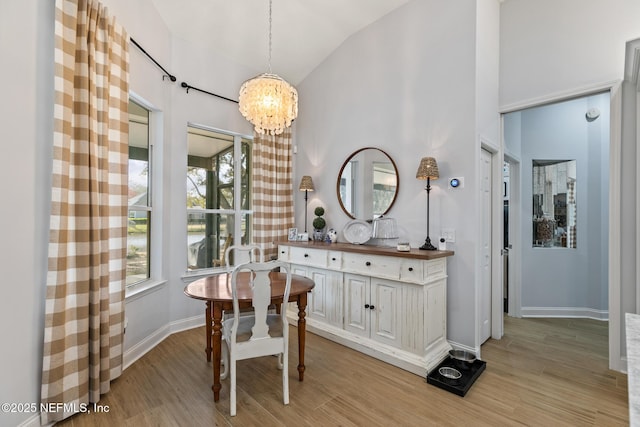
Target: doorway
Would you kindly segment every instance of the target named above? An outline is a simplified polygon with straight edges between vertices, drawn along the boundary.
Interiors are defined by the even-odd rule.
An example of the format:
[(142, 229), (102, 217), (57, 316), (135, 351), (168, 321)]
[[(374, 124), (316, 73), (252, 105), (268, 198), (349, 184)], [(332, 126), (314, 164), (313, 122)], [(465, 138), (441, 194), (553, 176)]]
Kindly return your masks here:
[(520, 269), (519, 251), (516, 249), (520, 240), (520, 222), (521, 218), (520, 211), (520, 161), (512, 155), (505, 153), (503, 164), (503, 237), (502, 245), (503, 265), (503, 313), (512, 317), (521, 317), (520, 310), (520, 279), (519, 275)]
[[(608, 319), (608, 243), (609, 221), (608, 212), (609, 174), (610, 96), (608, 91), (506, 113), (503, 117), (504, 150), (508, 173), (509, 200), (505, 200), (507, 225), (504, 231), (508, 238), (506, 245), (506, 310), (511, 317), (583, 317), (604, 320)], [(534, 179), (536, 164), (561, 164), (563, 159), (575, 161), (576, 175), (568, 191), (554, 195), (536, 194)], [(575, 195), (577, 228), (574, 234), (569, 233), (570, 244), (562, 245), (563, 236), (559, 234), (565, 227), (552, 215), (560, 210), (565, 194)], [(543, 182), (542, 187), (555, 187), (559, 183), (546, 177), (539, 177)], [(521, 193), (522, 197), (516, 202), (514, 194)], [(514, 179), (521, 180), (516, 187)]]

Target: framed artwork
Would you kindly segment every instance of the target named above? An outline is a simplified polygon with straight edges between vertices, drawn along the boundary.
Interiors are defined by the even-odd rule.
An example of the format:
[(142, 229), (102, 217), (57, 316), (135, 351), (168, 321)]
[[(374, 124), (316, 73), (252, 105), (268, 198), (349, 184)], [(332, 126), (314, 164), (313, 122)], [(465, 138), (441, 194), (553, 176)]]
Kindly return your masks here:
[(288, 233), (288, 241), (296, 241), (298, 238), (298, 233), (297, 228), (289, 228)]
[(307, 241), (309, 240), (308, 233), (300, 233), (298, 234), (297, 235), (297, 240), (300, 241)]

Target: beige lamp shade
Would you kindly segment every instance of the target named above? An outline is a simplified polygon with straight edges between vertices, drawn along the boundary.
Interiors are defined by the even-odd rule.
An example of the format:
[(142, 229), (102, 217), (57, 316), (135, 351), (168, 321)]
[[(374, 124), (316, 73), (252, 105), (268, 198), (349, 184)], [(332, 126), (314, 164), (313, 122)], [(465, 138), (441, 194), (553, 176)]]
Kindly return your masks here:
[(314, 191), (314, 185), (311, 177), (309, 176), (303, 176), (300, 183), (299, 190), (302, 191)]
[(439, 173), (437, 164), (435, 158), (431, 157), (422, 157), (419, 167), (416, 173), (416, 178), (422, 180), (430, 179), (434, 180), (439, 178)]

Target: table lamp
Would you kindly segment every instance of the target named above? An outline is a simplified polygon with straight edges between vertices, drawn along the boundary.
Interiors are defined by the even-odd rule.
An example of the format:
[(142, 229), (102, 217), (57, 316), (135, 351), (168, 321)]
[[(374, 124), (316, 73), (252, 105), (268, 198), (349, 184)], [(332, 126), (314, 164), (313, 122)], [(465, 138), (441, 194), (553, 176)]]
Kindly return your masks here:
[(422, 158), (415, 177), (420, 180), (427, 180), (426, 190), (427, 192), (427, 236), (424, 244), (419, 248), (423, 250), (438, 250), (431, 242), (429, 235), (429, 196), (431, 188), (430, 183), (432, 179), (434, 180), (439, 178), (439, 173), (437, 164), (435, 158), (431, 157)]
[(314, 191), (314, 185), (311, 176), (303, 176), (300, 183), (299, 190), (305, 192), (304, 201), (305, 199), (305, 225), (304, 232), (307, 233), (307, 219), (308, 191)]

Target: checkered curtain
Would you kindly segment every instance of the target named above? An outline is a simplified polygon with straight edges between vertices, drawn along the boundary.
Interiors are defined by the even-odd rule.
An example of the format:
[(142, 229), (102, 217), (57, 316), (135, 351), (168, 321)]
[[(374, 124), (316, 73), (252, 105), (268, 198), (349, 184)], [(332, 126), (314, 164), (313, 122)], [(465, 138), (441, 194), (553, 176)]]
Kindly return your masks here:
[(44, 344), (41, 403), (66, 404), (55, 411), (41, 413), (41, 423), (45, 424), (61, 420), (80, 410), (84, 404), (98, 401), (110, 388), (110, 381), (121, 375), (124, 320), (124, 290), (126, 269), (128, 124), (128, 35), (108, 14), (107, 10), (96, 0), (56, 0), (55, 21), (55, 84), (52, 193), (48, 270), (46, 292)]
[(267, 135), (255, 134), (253, 146), (253, 174), (252, 178), (253, 186), (253, 225), (254, 229), (253, 242), (263, 248), (265, 261), (277, 255), (277, 242), (287, 239), (289, 228), (293, 227), (294, 222), (292, 186), (292, 147), (291, 129), (286, 129), (282, 134), (273, 136)]

